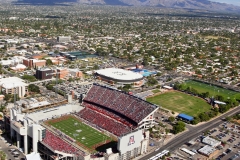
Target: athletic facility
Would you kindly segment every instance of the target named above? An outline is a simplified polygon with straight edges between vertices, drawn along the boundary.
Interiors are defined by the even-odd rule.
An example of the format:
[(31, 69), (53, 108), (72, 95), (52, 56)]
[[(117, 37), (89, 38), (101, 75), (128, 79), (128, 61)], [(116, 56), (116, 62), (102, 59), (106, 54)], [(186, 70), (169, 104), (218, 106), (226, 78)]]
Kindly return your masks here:
[(85, 149), (91, 152), (94, 152), (97, 147), (101, 145), (109, 142), (115, 139), (113, 139), (106, 135), (91, 127), (80, 121), (80, 120), (73, 116), (69, 115), (55, 119), (51, 120), (50, 120), (46, 122), (45, 123), (54, 127), (60, 131), (64, 136), (68, 136), (69, 139), (73, 139), (71, 140), (74, 141), (79, 145)]
[(162, 107), (167, 109), (173, 111), (180, 113), (183, 113), (193, 116), (199, 115), (198, 114), (203, 112), (208, 111), (212, 108), (211, 107), (207, 102), (202, 99), (198, 97), (192, 96), (181, 92), (175, 91), (171, 91), (160, 94), (156, 95), (157, 96), (148, 97), (147, 100), (148, 101), (155, 104), (160, 105), (160, 103)]
[(96, 70), (95, 72), (95, 76), (100, 80), (105, 81), (112, 84), (118, 83), (121, 84), (133, 84), (137, 86), (142, 85), (143, 82), (141, 81), (144, 79), (143, 75), (137, 72), (133, 72), (133, 71), (116, 68), (105, 68), (107, 69)]
[(99, 159), (104, 160), (127, 159), (131, 159), (140, 155), (146, 151), (149, 139), (149, 131), (144, 130), (155, 125), (154, 118), (154, 114), (159, 107), (132, 95), (110, 88), (96, 84), (92, 84), (86, 94), (82, 96), (81, 104), (69, 104), (63, 99), (58, 103), (59, 97), (51, 98), (47, 98), (33, 99), (17, 102), (17, 107), (12, 108), (10, 112), (10, 116), (6, 118), (7, 127), (6, 130), (10, 132), (12, 138), (17, 138), (17, 148), (22, 148), (26, 155), (30, 150), (41, 153), (43, 159), (69, 159), (90, 160)]
[(191, 80), (189, 80), (184, 83), (182, 83), (185, 90), (188, 86), (189, 87), (196, 89), (199, 93), (209, 92), (211, 97), (212, 96), (220, 95), (224, 97), (224, 99), (228, 99), (228, 98), (232, 99), (236, 98), (234, 99), (240, 99), (240, 93), (232, 90), (230, 90), (220, 87), (210, 84), (204, 83), (197, 81)]

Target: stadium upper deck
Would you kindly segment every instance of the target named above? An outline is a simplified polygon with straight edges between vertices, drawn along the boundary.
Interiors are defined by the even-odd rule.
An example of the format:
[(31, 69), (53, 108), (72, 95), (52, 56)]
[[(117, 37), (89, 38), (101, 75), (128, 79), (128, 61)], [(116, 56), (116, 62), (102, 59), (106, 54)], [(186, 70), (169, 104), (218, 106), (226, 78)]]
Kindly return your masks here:
[(83, 100), (87, 102), (93, 103), (104, 108), (106, 108), (119, 113), (120, 114), (132, 120), (138, 124), (140, 123), (151, 115), (156, 111), (158, 107), (141, 99), (136, 97), (117, 90), (95, 84), (93, 84), (93, 85), (88, 92), (86, 96)]

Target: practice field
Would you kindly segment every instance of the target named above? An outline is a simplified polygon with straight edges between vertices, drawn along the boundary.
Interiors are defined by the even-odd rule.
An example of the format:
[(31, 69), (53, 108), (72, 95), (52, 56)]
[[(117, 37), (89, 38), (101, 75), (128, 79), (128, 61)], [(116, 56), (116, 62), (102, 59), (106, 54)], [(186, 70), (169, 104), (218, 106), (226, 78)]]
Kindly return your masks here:
[(111, 140), (111, 138), (90, 127), (74, 117), (70, 116), (67, 117), (55, 119), (48, 121), (48, 125), (49, 124), (58, 129), (67, 135), (71, 137), (87, 148), (93, 150), (91, 149), (95, 148), (95, 145), (103, 143), (108, 140)]
[(200, 98), (183, 93), (179, 92), (171, 91), (172, 92), (168, 92), (151, 97), (147, 98), (147, 101), (158, 105), (163, 107), (164, 108), (180, 113), (184, 113), (192, 116), (196, 116), (200, 113), (207, 111), (209, 111), (211, 107), (209, 104)]
[(210, 93), (210, 96), (220, 95), (224, 97), (225, 100), (229, 98), (232, 99), (240, 99), (240, 94), (239, 92), (231, 91), (233, 90), (224, 89), (224, 88), (213, 85), (208, 84), (199, 82), (197, 81), (190, 80), (183, 83), (183, 88), (186, 89), (187, 87), (191, 87), (197, 90), (199, 93), (208, 92)]

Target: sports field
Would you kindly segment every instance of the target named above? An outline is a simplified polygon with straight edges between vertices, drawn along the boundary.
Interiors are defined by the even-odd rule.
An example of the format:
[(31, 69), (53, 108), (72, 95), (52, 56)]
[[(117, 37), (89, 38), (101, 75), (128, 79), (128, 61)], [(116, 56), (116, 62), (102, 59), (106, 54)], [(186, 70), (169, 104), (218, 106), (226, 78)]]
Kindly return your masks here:
[(111, 138), (90, 127), (74, 117), (70, 116), (66, 117), (62, 119), (61, 117), (57, 119), (54, 119), (50, 121), (48, 121), (48, 125), (49, 124), (61, 131), (67, 135), (71, 137), (77, 141), (84, 146), (91, 150), (94, 149), (97, 144), (99, 144), (103, 143), (108, 140), (108, 141), (112, 139)]
[(191, 87), (197, 90), (199, 93), (208, 92), (210, 93), (210, 96), (220, 95), (224, 97), (225, 100), (229, 98), (232, 99), (240, 99), (240, 94), (239, 92), (231, 91), (233, 90), (224, 89), (224, 88), (213, 85), (208, 84), (199, 82), (197, 81), (190, 80), (183, 83), (183, 88), (186, 89), (187, 87)]
[(171, 91), (172, 92), (168, 92), (151, 97), (147, 98), (147, 101), (158, 105), (163, 107), (164, 108), (180, 113), (184, 113), (192, 116), (196, 116), (200, 113), (207, 111), (209, 111), (211, 107), (208, 103), (200, 98), (183, 93), (179, 92)]

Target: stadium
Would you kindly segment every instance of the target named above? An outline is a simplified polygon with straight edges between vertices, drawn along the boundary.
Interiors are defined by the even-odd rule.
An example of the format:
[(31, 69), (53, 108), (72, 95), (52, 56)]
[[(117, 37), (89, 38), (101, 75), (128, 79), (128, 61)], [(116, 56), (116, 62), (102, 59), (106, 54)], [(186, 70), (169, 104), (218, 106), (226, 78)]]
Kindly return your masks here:
[(25, 154), (32, 152), (40, 153), (42, 159), (51, 159), (92, 160), (96, 159), (101, 160), (131, 159), (140, 155), (146, 152), (149, 139), (149, 132), (144, 130), (155, 124), (153, 115), (158, 110), (158, 106), (152, 104), (134, 96), (117, 90), (96, 84), (92, 84), (90, 88), (86, 93), (80, 103), (70, 104), (66, 99), (58, 97), (49, 97), (49, 100), (42, 98), (40, 102), (35, 99), (24, 100), (16, 103), (16, 106), (10, 109), (10, 116), (5, 116), (5, 120), (6, 132), (10, 132), (11, 138), (16, 140), (17, 147), (22, 149)]
[(140, 86), (144, 83), (143, 82), (144, 77), (139, 73), (127, 70), (116, 68), (107, 68), (105, 69), (96, 70), (95, 72), (95, 76), (100, 80), (105, 81), (111, 84), (116, 84), (114, 83), (123, 84), (133, 84), (135, 86)]

